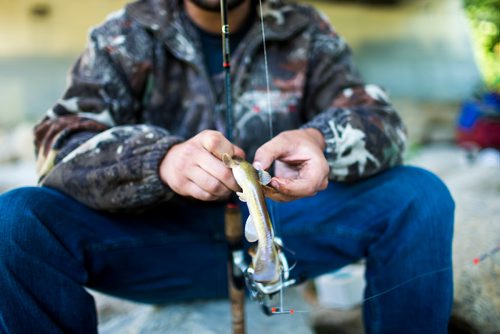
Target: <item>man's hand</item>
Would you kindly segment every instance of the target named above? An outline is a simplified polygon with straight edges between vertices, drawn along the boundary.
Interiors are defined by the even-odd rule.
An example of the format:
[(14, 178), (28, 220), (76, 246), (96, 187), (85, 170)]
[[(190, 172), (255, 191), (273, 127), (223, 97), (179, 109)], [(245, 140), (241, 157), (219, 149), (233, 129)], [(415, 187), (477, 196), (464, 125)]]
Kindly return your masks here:
[(309, 128), (305, 129), (286, 131), (281, 133), (277, 136), (260, 147), (256, 152), (254, 162), (255, 168), (268, 169), (275, 160), (275, 176), (272, 180), (270, 185), (280, 193), (268, 195), (273, 199), (279, 201), (289, 201), (303, 197), (315, 195), (318, 191), (323, 190), (327, 187), (328, 181), (329, 167), (323, 153), (325, 146), (324, 138), (320, 131), (316, 129)]
[(210, 130), (205, 130), (194, 137), (184, 142), (171, 147), (162, 161), (160, 165), (160, 178), (175, 192), (183, 196), (189, 196), (197, 199), (206, 201), (226, 199), (233, 191), (241, 191), (232, 174), (231, 170), (224, 165), (221, 159), (223, 153), (244, 157), (244, 151), (230, 142), (219, 132)]

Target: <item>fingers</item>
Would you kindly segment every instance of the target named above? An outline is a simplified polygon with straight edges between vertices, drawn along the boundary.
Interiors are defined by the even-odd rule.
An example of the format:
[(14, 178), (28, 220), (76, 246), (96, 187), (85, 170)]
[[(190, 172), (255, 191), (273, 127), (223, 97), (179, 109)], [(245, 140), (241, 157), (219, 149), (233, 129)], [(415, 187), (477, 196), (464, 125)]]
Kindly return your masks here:
[(319, 131), (306, 129), (307, 130), (294, 130), (284, 132), (265, 144), (260, 148), (256, 152), (254, 165), (259, 165), (266, 170), (275, 160), (275, 176), (271, 182), (271, 186), (279, 192), (279, 196), (274, 194), (269, 197), (274, 199), (287, 201), (314, 195), (319, 191), (324, 190), (328, 184), (329, 167), (323, 153), (324, 143), (321, 141), (323, 137)]
[(316, 184), (312, 184), (310, 180), (301, 178), (295, 179), (273, 178), (271, 185), (276, 189), (283, 195), (289, 197), (303, 197), (312, 196), (316, 194), (318, 189), (317, 190)]
[(238, 191), (240, 190), (235, 181), (230, 170), (221, 164), (223, 163), (209, 153), (202, 149), (195, 153), (198, 160), (194, 161), (185, 161), (191, 159), (185, 156), (177, 165), (167, 171), (168, 175), (168, 185), (177, 193), (183, 196), (187, 196), (206, 201), (211, 200), (224, 199), (228, 197), (232, 191)]
[(319, 191), (326, 189), (328, 183), (328, 179), (324, 179), (321, 183), (319, 187), (311, 186), (310, 180), (303, 180), (274, 178), (270, 185), (276, 190), (273, 192), (267, 192), (266, 196), (276, 201), (283, 202), (287, 202), (299, 199), (300, 198), (316, 195)]
[(222, 198), (218, 195), (214, 195), (214, 194), (207, 191), (194, 182), (190, 181), (184, 185), (185, 194), (180, 194), (182, 195), (191, 197), (199, 200), (206, 201), (212, 201), (217, 200)]
[(210, 184), (204, 186), (203, 188), (212, 193), (219, 193), (219, 186), (210, 180), (215, 179), (228, 191), (240, 191), (240, 188), (237, 184), (230, 169), (225, 166), (222, 161), (218, 159), (214, 156), (207, 152), (202, 152), (201, 155), (207, 155), (198, 161), (198, 166), (202, 171), (194, 170), (200, 177), (192, 175), (191, 179), (196, 182), (200, 182), (200, 185), (206, 182)]
[(275, 191), (267, 191), (265, 192), (265, 196), (275, 201), (280, 202), (287, 202), (295, 200), (299, 198), (300, 197), (293, 196), (289, 196), (282, 193), (275, 189), (273, 190)]
[(240, 189), (235, 180), (230, 169), (225, 166), (221, 160), (224, 153), (228, 154), (231, 156), (236, 156), (244, 157), (245, 155), (243, 150), (230, 142), (219, 132), (211, 130), (207, 130), (200, 133), (197, 137), (200, 136), (201, 145), (206, 151), (208, 154), (203, 154), (203, 157), (199, 157), (197, 160), (200, 167), (206, 172), (220, 181), (228, 189), (234, 191), (239, 191)]
[(210, 201), (214, 200), (214, 195), (206, 191), (193, 182), (188, 182), (184, 185), (185, 193), (186, 194), (180, 194), (183, 195), (188, 196), (199, 200), (206, 201)]
[(206, 130), (195, 136), (200, 138), (201, 144), (203, 148), (212, 154), (220, 160), (222, 159), (222, 156), (225, 152), (231, 156), (236, 156), (245, 157), (244, 151), (240, 148), (233, 144), (223, 136), (220, 132), (211, 130)]
[(267, 142), (263, 145), (257, 149), (254, 159), (254, 167), (260, 169), (267, 169), (271, 166), (274, 161), (278, 159), (282, 156), (287, 154), (288, 150), (287, 146), (282, 134), (281, 134)]
[(203, 200), (211, 200), (227, 198), (231, 193), (233, 191), (217, 178), (211, 175), (201, 168), (199, 167), (197, 168), (193, 168), (187, 176), (190, 182), (198, 187), (199, 189), (192, 188), (196, 192), (191, 195), (194, 197)]
[[(234, 145), (219, 132), (206, 129), (186, 142), (173, 146), (162, 161), (160, 168), (160, 176), (174, 191), (182, 195), (204, 200), (226, 199), (232, 191), (241, 191), (230, 169), (225, 166), (221, 159), (224, 153), (234, 156), (245, 157), (242, 149)], [(281, 201), (288, 201), (307, 196), (313, 196), (318, 191), (327, 187), (329, 168), (320, 145), (314, 137), (315, 131), (312, 135), (302, 130), (283, 132), (262, 146), (256, 151), (254, 164), (257, 168), (266, 169), (270, 167), (273, 162), (277, 160), (276, 176), (270, 183), (278, 192), (268, 197)]]
[(273, 178), (271, 185), (284, 194), (288, 196), (297, 196), (295, 197), (311, 196), (315, 195), (318, 191), (324, 190), (328, 186), (329, 166), (326, 160), (323, 156), (319, 156), (319, 155), (308, 160), (293, 168), (286, 169), (283, 167), (281, 171), (282, 173)]
[(241, 191), (235, 180), (230, 169), (225, 166), (221, 160), (223, 154), (226, 153), (232, 156), (236, 155), (244, 157), (244, 153), (242, 149), (232, 144), (220, 133), (216, 131), (207, 130), (200, 133), (196, 136), (184, 142), (171, 147), (160, 164), (160, 178), (175, 192), (183, 196), (188, 196), (203, 200), (210, 200), (223, 199), (227, 198), (232, 191)]

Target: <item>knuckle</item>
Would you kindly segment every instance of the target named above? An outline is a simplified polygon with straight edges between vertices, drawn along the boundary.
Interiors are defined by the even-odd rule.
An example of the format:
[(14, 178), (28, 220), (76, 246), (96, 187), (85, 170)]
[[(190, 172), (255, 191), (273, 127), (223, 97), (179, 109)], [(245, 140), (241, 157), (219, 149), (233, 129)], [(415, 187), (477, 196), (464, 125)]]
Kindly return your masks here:
[(213, 199), (213, 196), (209, 193), (203, 192), (199, 192), (197, 197), (196, 195), (196, 199), (197, 198), (204, 201), (209, 201)]
[(227, 181), (231, 183), (233, 183), (233, 176), (232, 171), (228, 168), (227, 168), (222, 172), (221, 173), (221, 177), (222, 179)]
[(285, 132), (281, 132), (277, 137), (277, 139), (285, 141), (289, 141), (291, 139), (291, 135), (289, 131), (283, 131)]
[(175, 159), (171, 159), (170, 161), (170, 165), (174, 171), (178, 171), (183, 170), (185, 163), (186, 165), (185, 159), (182, 159), (182, 157), (176, 156)]
[(184, 187), (174, 183), (175, 184), (169, 184), (170, 188), (176, 193), (182, 196), (186, 196), (190, 195), (189, 191), (186, 191)]
[(217, 131), (208, 129), (201, 131), (198, 135), (202, 137), (205, 137), (215, 135), (213, 134), (217, 133)]
[(175, 190), (181, 190), (182, 188), (182, 184), (179, 179), (180, 178), (170, 178), (168, 184), (174, 191), (179, 192)]
[(262, 155), (265, 153), (265, 143), (264, 145), (258, 148), (255, 152), (255, 159), (257, 159)]
[(208, 179), (206, 185), (206, 190), (211, 193), (218, 193), (221, 191), (222, 187), (222, 185), (218, 180), (214, 179)]
[(224, 188), (222, 192), (218, 194), (218, 198), (229, 198), (231, 194), (231, 190), (230, 192), (227, 188)]
[(200, 190), (202, 189), (198, 189), (191, 195), (195, 198), (201, 200), (208, 201), (212, 199), (213, 197), (214, 196), (210, 193), (206, 191)]
[(188, 162), (192, 161), (192, 157), (196, 157), (200, 149), (195, 143), (191, 142), (185, 144), (183, 151), (182, 149), (182, 153), (180, 156), (181, 159), (178, 159), (179, 165), (179, 167), (183, 167), (183, 165), (187, 165), (187, 161)]
[(204, 147), (209, 151), (215, 150), (215, 149), (221, 145), (222, 141), (221, 134), (215, 131), (211, 131), (207, 130), (204, 139)]
[(218, 183), (214, 185), (212, 189), (212, 193), (219, 195), (225, 194), (227, 189), (220, 183)]

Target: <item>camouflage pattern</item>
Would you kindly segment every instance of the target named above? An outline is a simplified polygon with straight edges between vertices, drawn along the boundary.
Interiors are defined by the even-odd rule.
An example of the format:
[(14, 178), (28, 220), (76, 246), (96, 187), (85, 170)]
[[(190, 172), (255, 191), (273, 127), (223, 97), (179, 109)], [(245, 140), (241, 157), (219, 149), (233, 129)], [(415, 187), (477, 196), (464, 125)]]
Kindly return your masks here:
[[(36, 151), (41, 184), (59, 189), (93, 208), (115, 211), (141, 208), (167, 200), (174, 194), (159, 178), (158, 167), (169, 147), (206, 129), (215, 129), (225, 133), (225, 119), (223, 74), (209, 78), (205, 66), (197, 33), (176, 0), (145, 0), (129, 4), (125, 9), (110, 16), (105, 23), (91, 31), (88, 46), (71, 70), (69, 85), (64, 95), (35, 128)], [(353, 67), (349, 48), (320, 13), (307, 5), (283, 3), (279, 0), (267, 1), (263, 8), (270, 79), (270, 100), (267, 95), (264, 59), (260, 23), (258, 19), (232, 55), (234, 110), (234, 142), (245, 150), (250, 161), (257, 148), (270, 139), (270, 134), (303, 127), (315, 127), (324, 134), (327, 145), (325, 154), (331, 167), (330, 178), (336, 181), (352, 181), (369, 176), (399, 163), (406, 139), (404, 127), (383, 90), (376, 86), (365, 84)]]

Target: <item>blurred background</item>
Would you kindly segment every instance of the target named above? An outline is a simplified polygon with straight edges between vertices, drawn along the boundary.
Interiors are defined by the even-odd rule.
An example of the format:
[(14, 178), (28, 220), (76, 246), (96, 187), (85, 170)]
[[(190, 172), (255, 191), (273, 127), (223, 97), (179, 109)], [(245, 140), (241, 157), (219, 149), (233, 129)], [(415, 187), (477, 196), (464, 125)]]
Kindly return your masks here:
[[(333, 25), (352, 47), (355, 61), (367, 82), (379, 84), (385, 88), (408, 126), (410, 141), (406, 159), (407, 163), (422, 166), (435, 172), (445, 180), (457, 203), (456, 229), (454, 246), (455, 290), (454, 326), (466, 333), (500, 333), (500, 254), (490, 256), (474, 267), (471, 260), (500, 246), (500, 96), (500, 0), (375, 0), (355, 1), (307, 0), (328, 15)], [(17, 186), (36, 184), (31, 130), (34, 125), (63, 93), (68, 70), (85, 45), (89, 29), (103, 21), (109, 13), (122, 7), (126, 0), (0, 0), (0, 112), (0, 193)], [(310, 320), (316, 331), (338, 325), (329, 313), (322, 318)], [(359, 311), (352, 311), (353, 317), (359, 317)]]

